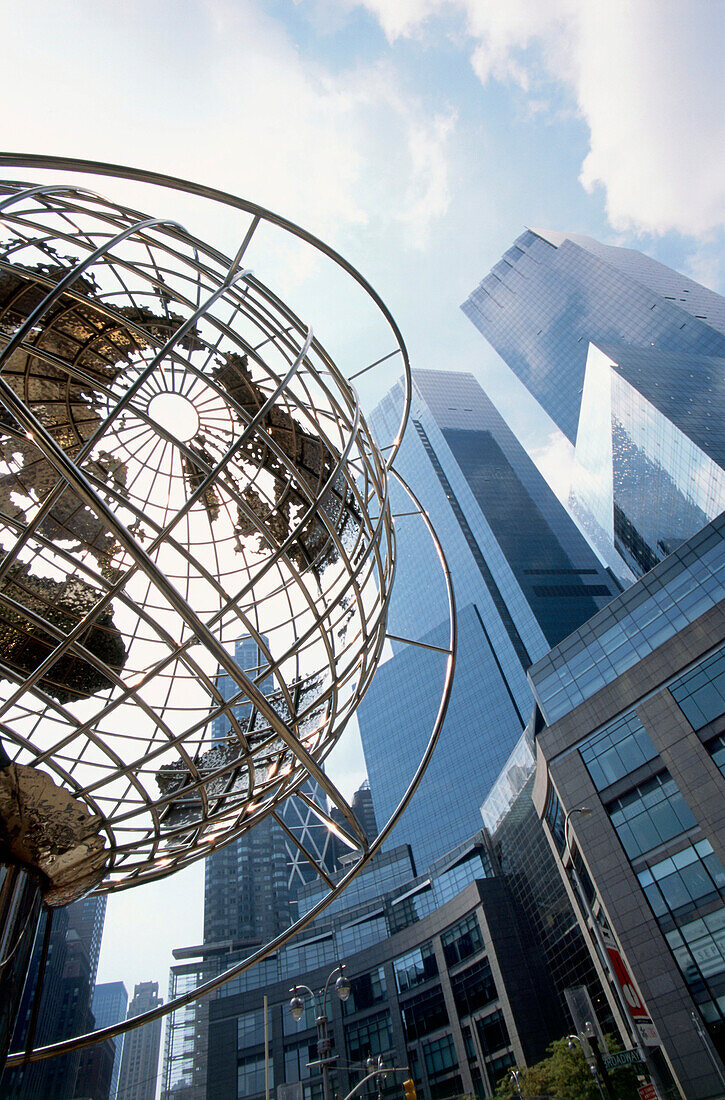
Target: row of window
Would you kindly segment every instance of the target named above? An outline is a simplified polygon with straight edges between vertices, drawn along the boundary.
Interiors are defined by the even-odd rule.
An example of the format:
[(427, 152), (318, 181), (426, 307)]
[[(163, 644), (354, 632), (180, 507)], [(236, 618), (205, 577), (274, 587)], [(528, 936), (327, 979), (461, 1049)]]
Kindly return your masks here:
[(656, 917), (661, 918), (667, 915), (677, 918), (699, 906), (719, 897), (725, 901), (725, 869), (714, 854), (709, 841), (701, 840), (670, 857), (661, 860), (639, 873), (638, 878)]
[[(407, 1043), (427, 1039), (422, 1045), (427, 1071), (433, 1077), (457, 1066), (451, 1034), (429, 1040), (425, 1037), (450, 1025), (442, 988), (436, 985), (405, 1000), (401, 1005), (402, 1024)], [(245, 1055), (244, 1051), (264, 1042), (264, 1009), (257, 1009), (238, 1016), (237, 1023), (239, 1096), (250, 1096), (264, 1090), (264, 1059), (260, 1053)], [(345, 1041), (350, 1063), (362, 1063), (370, 1056), (388, 1053), (392, 1047), (390, 1012), (384, 1011), (345, 1025)], [(484, 958), (452, 977), (452, 988), (458, 1014), (469, 1015), (497, 998), (488, 958)], [(393, 962), (399, 991), (406, 991), (439, 973), (431, 941)], [(444, 951), (449, 962), (459, 962), (482, 948), (483, 942), (475, 914), (468, 914), (442, 934)], [(381, 966), (352, 980), (350, 997), (342, 1006), (345, 1015), (386, 1001), (385, 969)], [(306, 1081), (319, 1073), (307, 1066), (318, 1057), (315, 1039), (306, 1038), (295, 1042), (286, 1042), (284, 1049), (286, 1082)], [(497, 1010), (476, 1024), (481, 1048), (486, 1056), (509, 1044), (509, 1039), (501, 1011)], [(302, 1019), (296, 1025), (288, 1013), (283, 1013), (284, 1033), (315, 1027), (315, 1006), (307, 997)]]
[[(695, 841), (674, 855), (655, 861), (638, 873), (639, 881), (693, 997), (708, 1023), (720, 1026), (725, 1020), (725, 870), (706, 839)], [(698, 826), (695, 818), (669, 773), (664, 769), (606, 805), (610, 818), (628, 857), (634, 860)], [(625, 778), (645, 763), (657, 759), (658, 754), (635, 712), (631, 712), (614, 721), (580, 745), (581, 756), (596, 787), (599, 791)], [(669, 685), (670, 692), (693, 729), (699, 730), (725, 713), (725, 646)], [(725, 777), (725, 735), (718, 735), (707, 745), (712, 758)], [(546, 812), (551, 826), (561, 828), (560, 809), (551, 799)]]
[(628, 857), (633, 859), (687, 831), (697, 826), (697, 822), (672, 777), (665, 771), (640, 784), (608, 805), (608, 813)]

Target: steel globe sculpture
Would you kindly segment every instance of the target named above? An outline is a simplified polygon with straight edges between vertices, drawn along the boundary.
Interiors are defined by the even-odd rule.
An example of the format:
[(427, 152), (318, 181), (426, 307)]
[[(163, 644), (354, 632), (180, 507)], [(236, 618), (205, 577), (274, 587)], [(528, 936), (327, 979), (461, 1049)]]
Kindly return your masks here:
[[(350, 378), (304, 321), (243, 263), (259, 224), (270, 223), (345, 271), (375, 306), (393, 341), (396, 370), (409, 380), (407, 353), (391, 316), (363, 278), (315, 238), (259, 207), (194, 185), (101, 165), (27, 157), (1, 157), (1, 163), (94, 172), (185, 190), (244, 213), (248, 224), (228, 256), (169, 219), (163, 221), (99, 196), (79, 184), (0, 183), (0, 863), (27, 873), (46, 906), (63, 905), (87, 892), (124, 889), (174, 872), (251, 829), (312, 777), (345, 818), (344, 837), (364, 862), (383, 839), (366, 838), (352, 811), (323, 768), (372, 679), (384, 645), (395, 563), (390, 477), (408, 409), (394, 440), (373, 440)], [(254, 639), (260, 663), (244, 670), (234, 662), (234, 645), (242, 636)], [(441, 707), (428, 749), (437, 735), (451, 683), (453, 628)]]

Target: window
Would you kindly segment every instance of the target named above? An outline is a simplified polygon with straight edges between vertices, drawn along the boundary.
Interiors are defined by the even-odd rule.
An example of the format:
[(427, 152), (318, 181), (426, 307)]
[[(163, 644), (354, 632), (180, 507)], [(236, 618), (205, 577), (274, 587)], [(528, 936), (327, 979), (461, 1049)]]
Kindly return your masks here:
[(282, 977), (293, 977), (335, 961), (337, 952), (334, 938), (331, 934), (323, 937), (287, 947), (282, 954)]
[(623, 778), (645, 763), (657, 757), (657, 752), (636, 714), (632, 712), (611, 723), (603, 730), (590, 737), (579, 746), (580, 754), (598, 791)]
[(446, 1035), (423, 1044), (423, 1051), (426, 1068), (429, 1075), (434, 1076), (445, 1072), (458, 1066), (453, 1039), (451, 1035)]
[(436, 1081), (429, 1081), (429, 1087), (431, 1100), (455, 1100), (463, 1095), (462, 1079), (458, 1074), (450, 1077)]
[(449, 1020), (441, 987), (436, 987), (401, 1003), (401, 1013), (406, 1037), (409, 1042), (422, 1037), (449, 1024)]
[(483, 948), (483, 942), (477, 917), (475, 913), (471, 913), (441, 935), (441, 941), (447, 965), (451, 966), (467, 958)]
[(708, 1023), (722, 1021), (725, 1007), (725, 906), (714, 912), (691, 921), (667, 933), (666, 937), (681, 971)]
[(384, 968), (381, 966), (370, 972), (351, 979), (351, 991), (347, 1001), (342, 1002), (343, 1015), (350, 1015), (354, 1013), (371, 1007), (386, 1000), (387, 996)]
[(485, 1055), (490, 1054), (509, 1044), (510, 1041), (502, 1011), (498, 1008), (495, 1012), (477, 1021), (477, 1030), (482, 1049)]
[(451, 978), (451, 984), (457, 1009), (460, 1016), (465, 1016), (476, 1010), (485, 1006), (497, 998), (497, 994), (488, 959), (484, 958), (470, 967)]
[[(310, 1040), (304, 1040), (299, 1042), (285, 1045), (284, 1049), (285, 1071), (285, 1081), (289, 1083), (306, 1080), (310, 1077), (313, 1071), (308, 1068), (310, 1062), (314, 1061), (318, 1058), (316, 1041)], [(315, 1067), (316, 1076), (319, 1072), (319, 1067)]]
[(338, 947), (338, 955), (342, 957), (362, 950), (371, 945), (382, 941), (388, 938), (388, 930), (385, 918), (382, 913), (374, 913), (361, 920), (341, 927), (337, 933)]
[(662, 772), (611, 803), (608, 808), (609, 815), (630, 860), (696, 826), (696, 821), (679, 790), (667, 772)]
[[(256, 1094), (265, 1092), (265, 1061), (263, 1055), (239, 1058), (238, 1067), (238, 1097), (245, 1098)], [(270, 1088), (274, 1086), (272, 1061), (270, 1057), (269, 1068), (269, 1080)]]
[(488, 857), (481, 851), (475, 850), (459, 862), (453, 867), (436, 877), (433, 882), (433, 887), (439, 906), (450, 900), (463, 890), (466, 886), (477, 879), (490, 877), (492, 872)]
[(415, 923), (436, 909), (437, 903), (430, 884), (407, 894), (403, 897), (393, 901), (390, 909), (391, 934), (401, 930)]
[(315, 1005), (309, 995), (302, 993), (300, 995), (304, 1006), (302, 1018), (299, 1021), (295, 1021), (292, 1016), (287, 1005), (283, 1005), (283, 1031), (285, 1035), (292, 1035), (316, 1027), (316, 1017), (317, 1015)]
[(725, 897), (725, 870), (715, 855), (709, 842), (702, 840), (640, 872), (638, 877), (654, 913), (658, 918), (667, 914), (680, 916), (719, 895)]
[(566, 844), (565, 826), (566, 820), (561, 804), (554, 788), (550, 787), (545, 808), (544, 817), (549, 827), (554, 842), (560, 854), (563, 854)]
[(345, 1028), (346, 1041), (349, 1059), (354, 1062), (364, 1062), (369, 1056), (383, 1054), (391, 1049), (392, 1044), (389, 1013), (385, 1012), (358, 1022), (349, 1024)]
[(508, 1068), (515, 1065), (515, 1057), (512, 1051), (487, 1061), (487, 1065), (493, 1078), (496, 1083)]
[[(239, 1051), (243, 1051), (247, 1048), (264, 1043), (264, 1009), (259, 1009), (240, 1015), (237, 1019), (238, 1034), (237, 1045)], [(271, 1041), (271, 1015), (268, 1020), (270, 1041)]]
[(721, 735), (713, 740), (708, 746), (708, 750), (723, 776), (725, 776), (725, 736)]
[(418, 985), (436, 976), (439, 973), (431, 941), (427, 941), (419, 947), (393, 961), (397, 987), (401, 993)]
[(670, 686), (669, 690), (694, 729), (699, 729), (725, 712), (725, 647), (703, 661)]

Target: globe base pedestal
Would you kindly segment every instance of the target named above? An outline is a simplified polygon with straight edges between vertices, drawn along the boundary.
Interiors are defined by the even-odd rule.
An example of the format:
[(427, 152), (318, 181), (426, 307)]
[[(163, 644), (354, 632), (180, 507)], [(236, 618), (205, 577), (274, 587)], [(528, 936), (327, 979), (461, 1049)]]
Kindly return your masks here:
[(0, 866), (0, 1073), (5, 1063), (13, 1034), (42, 908), (42, 895), (40, 877), (17, 865)]

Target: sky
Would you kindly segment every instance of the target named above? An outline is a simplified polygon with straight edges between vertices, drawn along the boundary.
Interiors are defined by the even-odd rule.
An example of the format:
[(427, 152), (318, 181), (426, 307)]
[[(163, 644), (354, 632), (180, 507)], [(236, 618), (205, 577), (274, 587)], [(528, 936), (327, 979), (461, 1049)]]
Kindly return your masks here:
[[(392, 310), (408, 345), (413, 368), (473, 371), (514, 429), (536, 445), (538, 462), (565, 491), (567, 450), (458, 307), (525, 226), (566, 230), (639, 249), (725, 293), (725, 79), (721, 62), (725, 36), (725, 4), (712, 0), (447, 0), (74, 0), (73, 5), (37, 0), (0, 0), (3, 25), (0, 52), (5, 91), (0, 144), (5, 150), (64, 155), (122, 163), (193, 179), (236, 193), (297, 221), (337, 249), (366, 276)], [(170, 946), (200, 943), (203, 870), (198, 866), (162, 884), (120, 894), (110, 900), (98, 980), (158, 981), (165, 995)], [(305, 270), (271, 257), (276, 289), (304, 296)], [(350, 795), (362, 776), (362, 760), (355, 746), (337, 765), (341, 785)], [(331, 302), (332, 324), (344, 326), (344, 315)], [(263, 258), (254, 271), (264, 279)]]

